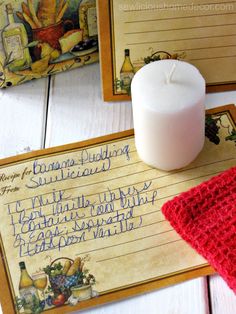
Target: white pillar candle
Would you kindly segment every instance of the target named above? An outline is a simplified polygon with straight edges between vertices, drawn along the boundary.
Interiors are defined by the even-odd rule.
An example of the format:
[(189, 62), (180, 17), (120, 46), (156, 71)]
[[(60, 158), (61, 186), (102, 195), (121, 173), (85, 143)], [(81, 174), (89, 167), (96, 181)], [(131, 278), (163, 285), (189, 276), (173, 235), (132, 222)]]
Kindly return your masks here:
[(205, 104), (204, 106), (206, 88), (204, 79), (198, 70), (192, 65), (188, 63), (176, 60), (164, 60), (151, 63), (145, 66), (136, 73), (133, 79), (131, 87), (136, 147), (140, 158), (146, 163), (157, 168), (168, 171), (184, 167), (193, 161), (203, 148), (205, 139)]

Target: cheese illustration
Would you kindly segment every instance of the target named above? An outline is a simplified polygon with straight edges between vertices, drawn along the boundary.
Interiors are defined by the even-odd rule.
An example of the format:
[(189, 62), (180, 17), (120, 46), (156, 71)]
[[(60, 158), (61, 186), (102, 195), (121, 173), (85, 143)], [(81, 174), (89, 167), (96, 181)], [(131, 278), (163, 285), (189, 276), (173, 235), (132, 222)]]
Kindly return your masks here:
[(63, 54), (68, 52), (76, 45), (82, 40), (83, 31), (79, 29), (75, 29), (75, 30), (68, 31), (64, 36), (59, 39), (60, 44), (62, 53)]

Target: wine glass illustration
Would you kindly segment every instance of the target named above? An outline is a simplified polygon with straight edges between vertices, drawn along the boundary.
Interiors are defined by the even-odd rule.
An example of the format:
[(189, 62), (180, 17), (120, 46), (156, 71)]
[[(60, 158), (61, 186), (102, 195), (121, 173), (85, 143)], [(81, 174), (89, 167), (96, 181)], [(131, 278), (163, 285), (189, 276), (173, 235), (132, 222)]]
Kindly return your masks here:
[(41, 291), (43, 299), (44, 301), (45, 299), (45, 294), (44, 292), (47, 286), (47, 275), (44, 273), (37, 273), (32, 275), (32, 280), (33, 278), (35, 288), (36, 288)]

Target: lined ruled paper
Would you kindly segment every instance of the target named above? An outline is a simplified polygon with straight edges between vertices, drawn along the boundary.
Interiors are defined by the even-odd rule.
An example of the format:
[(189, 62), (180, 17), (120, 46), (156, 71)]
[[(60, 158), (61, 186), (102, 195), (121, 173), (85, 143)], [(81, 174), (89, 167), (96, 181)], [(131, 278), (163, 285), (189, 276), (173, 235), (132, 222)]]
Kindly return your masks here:
[(129, 1), (111, 0), (113, 20), (112, 18), (114, 58), (114, 67), (115, 77), (119, 79), (120, 71), (124, 58), (124, 49), (130, 49), (131, 60), (136, 70), (144, 64), (143, 59), (158, 51), (165, 51), (172, 55), (178, 53), (182, 59), (190, 62), (198, 67), (206, 79), (208, 84), (219, 84), (227, 82), (234, 82), (236, 78), (234, 68), (236, 64), (236, 1), (197, 0), (190, 3), (186, 0), (172, 1), (171, 0), (161, 1), (155, 0), (139, 1), (127, 0)]

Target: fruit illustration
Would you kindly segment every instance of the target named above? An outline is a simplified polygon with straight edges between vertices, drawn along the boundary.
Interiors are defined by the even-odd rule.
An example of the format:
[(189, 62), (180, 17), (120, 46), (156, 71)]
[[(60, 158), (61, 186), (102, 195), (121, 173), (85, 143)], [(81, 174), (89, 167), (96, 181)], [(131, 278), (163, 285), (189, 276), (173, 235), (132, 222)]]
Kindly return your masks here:
[(220, 140), (219, 135), (218, 137), (220, 127), (217, 124), (217, 120), (214, 119), (210, 116), (212, 115), (207, 115), (206, 117), (205, 134), (208, 139), (212, 142), (217, 145), (220, 143)]
[(38, 73), (42, 73), (47, 70), (50, 58), (50, 56), (47, 56), (31, 64), (31, 68), (33, 72)]
[(228, 136), (225, 137), (226, 142), (227, 141), (231, 141), (236, 143), (236, 130), (231, 128), (231, 126), (229, 125), (224, 125), (221, 116), (214, 118), (210, 115), (206, 115), (205, 132), (206, 137), (212, 142), (217, 145), (220, 143), (220, 139), (219, 132), (221, 128), (223, 129), (227, 129)]
[(66, 301), (66, 299), (64, 294), (59, 294), (57, 297), (52, 300), (52, 304), (56, 306), (60, 306), (64, 304)]
[(91, 291), (91, 287), (96, 284), (96, 280), (94, 276), (90, 274), (88, 269), (84, 268), (84, 263), (89, 260), (87, 256), (83, 257), (84, 258), (78, 257), (74, 259), (75, 260), (65, 257), (59, 258), (55, 260), (49, 265), (42, 270), (48, 275), (49, 281), (48, 291), (53, 294), (50, 298), (46, 300), (47, 304), (51, 304), (57, 307), (62, 305), (67, 302), (73, 293), (74, 289), (88, 286)]
[(50, 56), (52, 61), (55, 60), (60, 57), (61, 54), (59, 50), (55, 49), (51, 52)]
[(54, 49), (47, 43), (40, 43), (39, 42), (38, 47), (41, 51), (41, 58), (43, 58), (47, 56), (50, 56)]
[(185, 57), (185, 53), (180, 53), (182, 54), (176, 53), (171, 53), (164, 51), (158, 51), (151, 54), (151, 55), (144, 58), (144, 63), (147, 64), (151, 63), (152, 62), (168, 59), (175, 59), (177, 60)]

